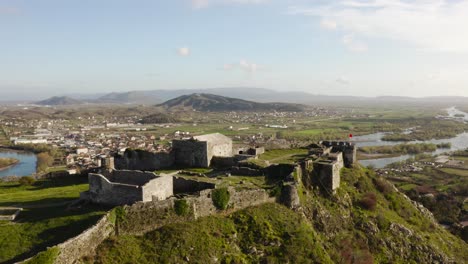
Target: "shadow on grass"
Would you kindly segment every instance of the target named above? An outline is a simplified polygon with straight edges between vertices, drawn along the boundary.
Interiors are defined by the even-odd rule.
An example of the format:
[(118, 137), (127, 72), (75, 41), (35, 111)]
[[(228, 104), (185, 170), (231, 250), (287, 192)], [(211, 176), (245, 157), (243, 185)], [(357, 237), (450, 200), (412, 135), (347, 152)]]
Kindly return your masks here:
[(13, 206), (34, 209), (34, 208), (41, 209), (57, 206), (60, 204), (64, 205), (65, 204), (77, 199), (78, 198), (45, 198), (45, 199), (23, 202), (17, 202), (13, 201), (9, 202), (4, 202), (0, 203), (0, 207), (5, 206), (3, 207)]
[(24, 186), (17, 182), (5, 183), (0, 184), (0, 190), (8, 190), (17, 188), (24, 187), (24, 190), (39, 190), (43, 189), (59, 187), (63, 187), (75, 185), (88, 183), (87, 177), (81, 176), (71, 176), (67, 177), (63, 177), (37, 180), (33, 185), (29, 186), (24, 185)]
[(67, 222), (64, 222), (64, 225), (49, 229), (45, 230), (38, 235), (38, 239), (47, 241), (36, 245), (29, 251), (16, 256), (12, 258), (3, 263), (15, 263), (31, 257), (48, 248), (46, 247), (51, 247), (60, 243), (62, 243), (69, 239), (78, 235), (96, 223), (103, 215), (93, 215), (85, 219), (75, 221), (71, 223)]
[(68, 177), (63, 177), (40, 180), (38, 180), (33, 186), (35, 187), (31, 190), (38, 190), (50, 188), (61, 187), (69, 186), (73, 185), (84, 184), (88, 183), (88, 181), (87, 177), (79, 176), (70, 176)]
[[(69, 209), (66, 205), (46, 207), (42, 208), (34, 208), (26, 209), (19, 214), (17, 220), (14, 222), (25, 223), (32, 223), (60, 218), (65, 218), (77, 216), (95, 212), (101, 212), (106, 211), (111, 208), (97, 205), (90, 204), (92, 205), (87, 205), (80, 208)], [(70, 200), (75, 200), (74, 198)]]
[(298, 161), (296, 160), (302, 160), (308, 157), (308, 154), (296, 154), (291, 156), (294, 160)]

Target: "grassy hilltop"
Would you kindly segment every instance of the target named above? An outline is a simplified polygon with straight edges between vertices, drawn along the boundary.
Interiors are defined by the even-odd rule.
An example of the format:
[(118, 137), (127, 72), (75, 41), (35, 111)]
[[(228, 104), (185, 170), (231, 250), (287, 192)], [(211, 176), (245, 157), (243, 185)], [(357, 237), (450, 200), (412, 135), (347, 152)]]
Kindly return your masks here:
[(168, 225), (141, 236), (119, 236), (108, 239), (96, 250), (97, 254), (82, 260), (87, 263), (266, 263), (451, 263), (464, 263), (468, 256), (465, 242), (449, 233), (436, 223), (427, 211), (417, 209), (410, 200), (396, 190), (386, 181), (376, 176), (372, 170), (358, 167), (351, 169), (342, 169), (342, 185), (334, 197), (328, 197), (317, 190), (307, 190), (304, 186), (299, 185), (302, 208), (298, 211), (293, 211), (279, 204), (268, 204), (243, 210), (226, 216), (213, 216), (202, 218), (196, 221)]

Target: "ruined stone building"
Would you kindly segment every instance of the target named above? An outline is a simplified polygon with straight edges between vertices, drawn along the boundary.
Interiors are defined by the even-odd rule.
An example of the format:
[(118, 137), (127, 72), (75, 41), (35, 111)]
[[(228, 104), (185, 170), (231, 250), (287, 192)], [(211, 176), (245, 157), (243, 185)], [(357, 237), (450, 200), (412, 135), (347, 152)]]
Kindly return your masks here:
[(213, 157), (232, 157), (232, 141), (230, 138), (218, 133), (196, 136), (189, 140), (173, 140), (172, 145), (172, 150), (174, 153), (175, 165), (187, 167), (210, 167)]
[(80, 199), (85, 199), (98, 204), (115, 205), (131, 204), (140, 201), (164, 200), (173, 195), (173, 176), (159, 176), (153, 173), (148, 172), (121, 170), (115, 170), (110, 172), (105, 171), (100, 174), (91, 173), (88, 175), (89, 185), (89, 190), (80, 194)]
[(356, 162), (356, 149), (355, 145), (349, 142), (324, 141), (309, 146), (309, 157), (312, 161), (313, 173), (313, 179), (314, 183), (334, 193), (340, 185), (340, 170), (344, 167), (350, 167)]
[(187, 194), (196, 193), (205, 190), (215, 188), (215, 184), (188, 179), (180, 177), (167, 175), (163, 176), (150, 172), (123, 170), (117, 170), (109, 171), (105, 170), (100, 173), (90, 173), (88, 176), (89, 186), (89, 190), (80, 194), (80, 199), (89, 201), (96, 204), (113, 205), (111, 206), (130, 204), (137, 202), (159, 201), (164, 200), (177, 194)]
[(172, 150), (169, 152), (158, 152), (154, 153), (141, 150), (127, 150), (122, 157), (115, 158), (115, 165), (117, 169), (140, 170), (147, 171), (151, 171), (173, 167), (208, 167), (212, 164), (213, 157), (232, 157), (233, 153), (232, 148), (232, 141), (230, 138), (218, 133), (196, 136), (187, 140), (172, 140)]

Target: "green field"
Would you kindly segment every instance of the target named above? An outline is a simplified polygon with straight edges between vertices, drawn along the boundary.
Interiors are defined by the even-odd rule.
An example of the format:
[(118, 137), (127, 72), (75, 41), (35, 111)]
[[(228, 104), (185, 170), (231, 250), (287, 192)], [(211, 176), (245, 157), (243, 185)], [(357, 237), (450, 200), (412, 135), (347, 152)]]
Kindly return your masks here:
[[(466, 169), (447, 168), (446, 168), (439, 169), (448, 174), (460, 176), (464, 177), (468, 177), (468, 170)], [(468, 179), (466, 179), (467, 180), (468, 182)]]
[(278, 149), (276, 150), (271, 150), (267, 151), (263, 154), (259, 155), (258, 159), (261, 160), (267, 161), (271, 163), (292, 163), (298, 160), (302, 159), (307, 155), (308, 151), (307, 149)]
[(43, 180), (37, 182), (32, 186), (22, 186), (16, 182), (0, 182), (0, 207), (12, 206), (24, 208), (17, 218), (14, 222), (4, 221), (0, 221), (0, 262), (6, 262), (17, 261), (31, 256), (47, 247), (64, 241), (69, 238), (77, 235), (97, 221), (104, 213), (106, 208), (94, 206), (88, 206), (72, 209), (68, 208), (69, 203), (79, 197), (79, 193), (88, 189), (88, 184), (85, 183), (86, 179), (74, 178), (63, 178), (65, 179)]
[[(396, 174), (391, 174), (389, 178), (400, 190), (404, 192), (412, 199), (421, 203), (432, 212), (438, 221), (449, 226), (460, 222), (468, 216), (467, 206), (465, 201), (468, 188), (468, 169), (448, 167), (436, 168), (429, 165), (424, 165), (422, 171), (416, 173), (412, 172), (400, 172)], [(462, 236), (461, 231), (457, 229), (452, 229), (452, 233)], [(432, 157), (431, 159), (425, 161), (433, 161)]]

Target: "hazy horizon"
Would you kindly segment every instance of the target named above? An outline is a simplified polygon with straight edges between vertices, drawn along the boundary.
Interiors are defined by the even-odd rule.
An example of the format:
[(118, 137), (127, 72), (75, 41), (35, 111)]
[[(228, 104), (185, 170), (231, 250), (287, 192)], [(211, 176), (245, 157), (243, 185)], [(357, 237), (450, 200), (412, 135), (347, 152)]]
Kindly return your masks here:
[(54, 96), (152, 90), (201, 89), (229, 87), (254, 87), (283, 91), (301, 91), (319, 95), (344, 96), (402, 96), (417, 97), (440, 96), (468, 96), (468, 35), (464, 34), (468, 21), (468, 0), (354, 0), (313, 1), (309, 0), (205, 0), (143, 1), (133, 2), (121, 0), (66, 2), (54, 0), (34, 1), (5, 0), (0, 3), (0, 28), (4, 40), (0, 44), (3, 51), (0, 67), (0, 101), (25, 100), (39, 100)]

